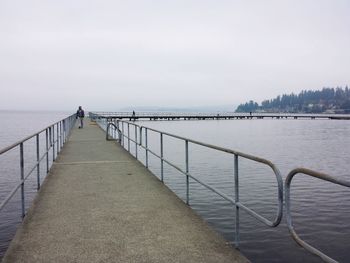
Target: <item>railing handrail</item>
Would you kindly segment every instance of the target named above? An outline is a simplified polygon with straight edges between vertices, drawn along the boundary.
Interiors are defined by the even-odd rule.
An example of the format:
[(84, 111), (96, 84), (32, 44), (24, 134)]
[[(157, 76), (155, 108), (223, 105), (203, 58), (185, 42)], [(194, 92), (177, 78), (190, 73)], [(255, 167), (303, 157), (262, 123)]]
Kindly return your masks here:
[[(244, 205), (237, 200), (236, 201), (212, 187), (202, 182), (193, 176), (187, 171), (185, 171), (164, 158), (162, 153), (159, 155), (147, 148), (147, 130), (159, 133), (161, 136), (165, 135), (186, 141), (186, 150), (188, 150), (188, 142), (232, 154), (265, 164), (271, 167), (275, 174), (280, 174), (278, 168), (269, 160), (226, 148), (213, 145), (184, 137), (166, 132), (161, 131), (131, 122), (119, 120), (113, 120), (116, 122), (127, 123), (125, 124), (135, 126), (135, 140), (123, 134), (122, 136), (125, 137), (132, 142), (146, 150), (146, 156), (147, 156), (147, 150), (149, 152), (174, 168), (183, 174), (190, 177), (207, 188), (216, 193), (220, 196), (237, 207), (242, 208), (247, 212), (266, 224), (270, 226), (277, 226), (280, 222), (282, 218), (283, 208), (283, 185), (285, 186), (285, 191), (284, 195), (286, 208), (286, 219), (288, 228), (291, 235), (295, 241), (309, 252), (319, 256), (324, 262), (335, 263), (336, 261), (310, 245), (301, 239), (294, 230), (292, 223), (292, 219), (290, 211), (290, 186), (293, 176), (299, 173), (302, 173), (308, 175), (340, 185), (350, 187), (350, 182), (345, 180), (336, 178), (329, 175), (304, 168), (297, 168), (291, 171), (285, 180), (285, 184), (280, 176), (276, 176), (279, 185), (282, 183), (282, 187), (278, 186), (282, 191), (278, 194), (282, 193), (282, 204), (279, 208), (278, 216), (274, 225), (269, 224), (269, 221)], [(146, 143), (146, 148), (142, 143), (143, 129), (145, 129)], [(137, 143), (136, 132), (136, 127), (138, 127), (140, 136), (139, 141)], [(238, 235), (239, 226), (236, 225), (236, 236)], [(236, 247), (237, 246), (239, 238), (236, 237)], [(147, 161), (147, 157), (146, 158), (146, 167), (148, 167)], [(128, 129), (128, 135), (129, 133), (129, 127)]]
[[(253, 216), (258, 219), (262, 222), (269, 226), (274, 227), (278, 226), (282, 218), (283, 204), (283, 180), (280, 173), (279, 169), (270, 161), (266, 159), (247, 154), (241, 152), (226, 148), (213, 145), (195, 140), (165, 132), (160, 131), (152, 128), (149, 128), (145, 126), (141, 126), (142, 128), (154, 131), (168, 136), (186, 141), (212, 149), (224, 152), (242, 157), (250, 160), (268, 165), (273, 171), (276, 177), (277, 182), (278, 186), (278, 208), (276, 218), (272, 221), (271, 221), (261, 216), (252, 210), (247, 207), (245, 207), (242, 203), (231, 200), (232, 203), (239, 206), (245, 210)], [(190, 177), (194, 179), (203, 185), (203, 183), (198, 181), (197, 179), (192, 176)], [(134, 125), (136, 124), (129, 122), (126, 122)], [(215, 192), (220, 195), (220, 191)], [(142, 135), (140, 132), (140, 138)], [(221, 195), (223, 197), (222, 192)]]
[(130, 125), (137, 127), (142, 131), (142, 129), (146, 129), (155, 132), (185, 141), (189, 142), (213, 149), (221, 151), (248, 159), (254, 161), (268, 165), (273, 171), (276, 177), (278, 189), (278, 202), (277, 215), (273, 221), (267, 219), (261, 216), (254, 211), (240, 203), (235, 201), (219, 191), (207, 185), (191, 175), (191, 174), (184, 171), (161, 156), (159, 156), (150, 150), (145, 148), (142, 144), (142, 132), (140, 132), (140, 143), (131, 139), (132, 142), (136, 143), (157, 157), (169, 164), (182, 173), (189, 176), (207, 188), (215, 192), (225, 199), (233, 204), (242, 208), (251, 215), (272, 228), (278, 226), (282, 218), (283, 204), (283, 180), (279, 170), (271, 161), (258, 157), (230, 149), (209, 144), (198, 141), (184, 137), (150, 128), (145, 126), (142, 126), (132, 122), (117, 120), (117, 123), (121, 122)]
[[(151, 128), (144, 126), (140, 126), (139, 127), (143, 128), (156, 132), (161, 133), (170, 137), (177, 138), (177, 139), (186, 140), (191, 143), (200, 145), (206, 147), (210, 148), (224, 152), (240, 156), (245, 158), (248, 159), (262, 163), (263, 163), (271, 167), (271, 168), (276, 167), (272, 162), (266, 159), (262, 158), (252, 155), (237, 151), (231, 149), (213, 145), (188, 138), (180, 136), (166, 132), (161, 131)], [(128, 123), (132, 125), (138, 126), (139, 125), (137, 125), (131, 122), (124, 121), (122, 122)]]
[(72, 114), (67, 117), (60, 120), (48, 126), (33, 134), (28, 136), (23, 139), (16, 142), (4, 148), (0, 149), (0, 155), (16, 147), (22, 143), (23, 143), (28, 140), (32, 139), (34, 137), (38, 134), (39, 134), (53, 126), (67, 119), (76, 115), (77, 114)]
[(113, 123), (108, 123), (106, 129), (106, 140), (109, 140), (108, 136), (109, 132), (110, 125), (111, 126), (113, 126), (118, 132), (119, 140), (121, 137), (121, 132), (119, 128), (120, 127), (118, 127)]
[[(0, 212), (12, 198), (19, 188), (21, 188), (21, 198), (22, 214), (22, 218), (24, 218), (26, 212), (25, 207), (24, 183), (35, 170), (37, 170), (37, 190), (41, 189), (40, 188), (40, 164), (42, 160), (46, 157), (46, 173), (48, 173), (50, 168), (49, 163), (49, 152), (52, 148), (52, 161), (55, 161), (55, 154), (58, 155), (62, 148), (65, 142), (76, 119), (75, 117), (76, 113), (69, 116), (54, 123), (39, 131), (34, 134), (27, 137), (11, 145), (0, 150), (0, 156), (10, 150), (18, 146), (20, 147), (20, 179), (5, 198), (1, 200), (0, 207)], [(24, 165), (25, 167), (24, 158), (24, 153), (23, 148), (24, 143), (36, 136), (36, 161), (31, 169), (25, 175)], [(44, 153), (40, 157), (40, 134), (45, 131), (46, 137), (46, 145)]]
[(304, 168), (296, 168), (289, 172), (286, 178), (285, 183), (285, 193), (286, 215), (287, 225), (290, 233), (295, 241), (301, 246), (311, 253), (316, 255), (326, 262), (333, 263), (338, 262), (323, 253), (306, 242), (299, 237), (294, 229), (292, 221), (291, 211), (290, 210), (291, 206), (290, 197), (290, 187), (293, 177), (297, 174), (303, 174), (314, 177), (319, 179), (350, 188), (350, 182), (342, 179), (335, 178), (327, 174), (308, 169)]

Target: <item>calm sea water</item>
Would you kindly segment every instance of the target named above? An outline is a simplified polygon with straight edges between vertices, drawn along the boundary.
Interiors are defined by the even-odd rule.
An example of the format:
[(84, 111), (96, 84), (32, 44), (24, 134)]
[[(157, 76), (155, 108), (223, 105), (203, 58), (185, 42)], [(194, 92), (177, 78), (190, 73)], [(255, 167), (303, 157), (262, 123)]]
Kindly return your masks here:
[[(270, 160), (278, 166), (284, 178), (291, 169), (302, 166), (331, 174), (339, 178), (350, 180), (349, 166), (350, 146), (350, 122), (338, 120), (265, 120), (158, 121), (154, 122), (142, 122), (143, 125), (201, 141), (259, 156)], [(292, 214), (296, 231), (308, 242), (341, 262), (348, 262), (350, 257), (350, 191), (342, 187), (304, 176), (295, 176), (292, 185)], [(241, 227), (241, 250), (252, 262), (321, 262), (318, 258), (311, 255), (298, 246), (289, 235), (284, 218), (278, 228), (269, 228), (242, 211), (240, 223)], [(243, 203), (270, 219), (274, 218), (277, 208), (277, 189), (275, 177), (269, 167), (240, 159), (239, 165), (240, 181), (240, 198)], [(205, 182), (217, 188), (232, 197), (234, 193), (233, 156), (190, 144), (190, 173)], [(233, 207), (223, 199), (191, 180), (190, 185), (190, 203), (192, 208), (229, 241), (234, 241), (234, 232), (235, 216)], [(0, 148), (5, 146), (46, 126), (57, 120), (67, 116), (67, 113), (48, 114), (44, 113), (18, 113), (0, 112), (6, 126), (0, 126)], [(17, 225), (20, 221), (20, 209), (19, 202), (15, 200), (0, 215), (0, 248), (3, 253), (14, 233)], [(0, 157), (0, 186), (1, 199), (7, 190), (19, 178), (18, 159), (17, 152)], [(164, 137), (164, 156), (184, 169), (185, 165), (185, 144), (177, 139)], [(166, 183), (180, 198), (185, 199), (185, 178), (173, 168), (165, 164), (164, 178)], [(159, 136), (154, 133), (149, 133), (149, 146), (159, 154)], [(156, 157), (150, 157), (150, 168), (156, 176), (160, 176), (160, 162)], [(28, 187), (26, 193), (30, 198), (35, 192), (35, 179)], [(24, 145), (29, 162), (34, 142)], [(144, 162), (145, 156), (143, 151), (139, 151), (139, 158)], [(131, 142), (131, 153), (135, 152), (134, 146)]]
[[(350, 181), (350, 122), (339, 120), (267, 120), (183, 121), (174, 121), (142, 122), (143, 125), (189, 138), (255, 155), (268, 159), (277, 165), (284, 179), (290, 170), (297, 167), (305, 167), (333, 175)], [(341, 262), (350, 262), (350, 189), (298, 174), (293, 180), (291, 193), (293, 222), (296, 230), (303, 239), (330, 256)], [(269, 228), (241, 210), (240, 227), (241, 240), (240, 249), (252, 262), (322, 262), (319, 258), (313, 256), (297, 245), (290, 236), (284, 218), (277, 228)], [(270, 219), (274, 219), (277, 209), (277, 184), (272, 170), (264, 165), (240, 159), (239, 163), (240, 185), (240, 200), (250, 208)], [(190, 144), (190, 173), (206, 183), (234, 198), (233, 156), (202, 147)], [(191, 207), (228, 240), (234, 242), (234, 230), (235, 216), (233, 207), (219, 196), (212, 193), (194, 181), (190, 181), (190, 199)], [(164, 136), (164, 156), (185, 170), (185, 142)], [(165, 164), (165, 183), (185, 201), (185, 177), (173, 168)], [(149, 145), (159, 154), (159, 135), (150, 132)], [(160, 177), (160, 160), (154, 157), (150, 161), (151, 170)], [(144, 162), (144, 152), (139, 152), (140, 159)], [(131, 153), (136, 150), (131, 142)]]
[[(70, 115), (68, 112), (48, 112), (0, 111), (0, 150), (20, 140), (35, 133), (60, 120)], [(15, 195), (0, 213), (0, 259), (4, 254), (9, 244), (15, 233), (17, 227), (21, 220), (21, 213), (20, 190)], [(17, 147), (0, 156), (0, 202), (2, 202), (20, 180), (19, 147)], [(34, 165), (36, 157), (36, 140), (34, 138), (24, 143), (25, 174), (27, 174)], [(29, 207), (36, 193), (36, 172), (35, 170), (25, 183), (25, 199), (26, 208)], [(40, 155), (44, 154), (45, 138), (45, 134), (40, 135)], [(46, 168), (43, 161), (41, 167), (41, 182), (45, 178)], [(52, 162), (52, 152), (49, 152), (50, 166)]]

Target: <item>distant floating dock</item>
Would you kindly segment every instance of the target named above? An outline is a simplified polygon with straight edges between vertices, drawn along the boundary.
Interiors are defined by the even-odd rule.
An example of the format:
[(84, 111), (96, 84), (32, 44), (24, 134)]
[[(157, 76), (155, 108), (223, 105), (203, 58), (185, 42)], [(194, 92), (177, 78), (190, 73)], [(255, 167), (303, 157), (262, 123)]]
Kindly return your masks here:
[(138, 120), (232, 120), (255, 119), (318, 119), (341, 120), (350, 120), (350, 114), (315, 114), (271, 113), (236, 113), (232, 112), (216, 113), (193, 113), (185, 112), (187, 113), (175, 112), (137, 112), (134, 114), (131, 112), (90, 112), (90, 116), (92, 119), (101, 118), (113, 119)]

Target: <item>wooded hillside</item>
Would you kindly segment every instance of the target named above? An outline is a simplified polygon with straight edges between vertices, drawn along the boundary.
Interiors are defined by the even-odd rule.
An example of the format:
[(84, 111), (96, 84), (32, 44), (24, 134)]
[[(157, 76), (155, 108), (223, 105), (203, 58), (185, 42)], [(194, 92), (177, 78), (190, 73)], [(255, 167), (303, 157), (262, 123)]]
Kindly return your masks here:
[(308, 113), (321, 113), (325, 112), (332, 113), (350, 113), (350, 91), (347, 86), (344, 88), (340, 87), (334, 88), (324, 88), (321, 90), (304, 90), (297, 94), (292, 93), (288, 95), (286, 94), (280, 95), (273, 99), (262, 101), (260, 105), (256, 102), (252, 101), (242, 104), (237, 107), (236, 112), (291, 112), (295, 113), (299, 112)]

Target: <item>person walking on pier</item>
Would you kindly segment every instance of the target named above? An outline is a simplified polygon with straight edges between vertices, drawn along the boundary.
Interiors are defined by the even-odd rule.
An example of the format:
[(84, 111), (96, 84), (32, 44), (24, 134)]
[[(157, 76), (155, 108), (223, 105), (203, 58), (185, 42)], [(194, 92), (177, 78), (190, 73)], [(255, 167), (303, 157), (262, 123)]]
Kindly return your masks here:
[(80, 120), (80, 124), (79, 129), (82, 128), (83, 128), (83, 120), (85, 116), (84, 109), (83, 111), (82, 106), (79, 106), (79, 107), (76, 114), (76, 118), (79, 118)]

